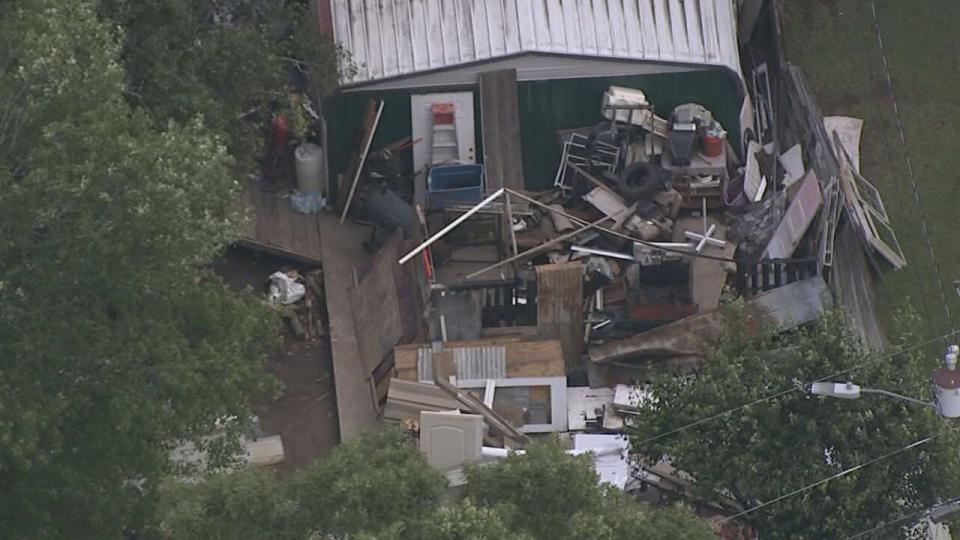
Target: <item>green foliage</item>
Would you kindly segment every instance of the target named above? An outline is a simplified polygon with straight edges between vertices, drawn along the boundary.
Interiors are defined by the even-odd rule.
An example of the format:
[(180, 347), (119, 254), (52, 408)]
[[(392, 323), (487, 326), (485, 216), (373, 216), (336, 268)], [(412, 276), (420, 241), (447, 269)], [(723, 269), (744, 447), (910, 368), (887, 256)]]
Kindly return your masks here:
[(206, 127), (224, 136), (230, 153), (241, 168), (249, 168), (262, 151), (265, 121), (273, 114), (274, 103), (286, 101), (288, 76), (299, 59), (305, 62), (318, 91), (325, 93), (332, 89), (336, 81), (338, 52), (332, 42), (315, 31), (308, 7), (295, 2), (236, 2), (236, 9), (226, 10), (223, 3), (210, 0), (160, 0), (147, 2), (130, 0), (103, 0), (102, 13), (122, 28), (123, 60), (130, 86), (128, 96), (133, 104), (144, 107), (157, 125), (162, 126), (171, 120), (183, 123), (201, 117)]
[(329, 457), (290, 477), (279, 478), (260, 472), (248, 471), (210, 476), (198, 484), (171, 484), (163, 491), (158, 516), (162, 530), (172, 538), (182, 539), (229, 538), (298, 538), (334, 536), (342, 538), (415, 538), (410, 533), (435, 507), (446, 484), (444, 477), (430, 468), (412, 441), (398, 430), (390, 430), (360, 436), (334, 449)]
[(600, 486), (589, 455), (571, 456), (557, 445), (540, 443), (529, 446), (526, 454), (509, 456), (496, 466), (478, 466), (468, 468), (465, 496), (481, 507), (494, 508), (510, 530), (523, 532), (533, 538), (548, 539), (614, 539), (618, 538), (665, 539), (671, 538), (706, 539), (714, 537), (708, 526), (689, 512), (680, 508), (652, 511), (631, 500), (610, 486)]
[(187, 484), (171, 481), (164, 485), (161, 491), (162, 502), (158, 517), (165, 531), (178, 540), (232, 540), (242, 538), (259, 538), (304, 540), (307, 536), (295, 526), (299, 509), (291, 497), (284, 490), (285, 486), (272, 477), (270, 473), (253, 469), (247, 469), (234, 472), (211, 475), (199, 484)]
[(398, 524), (417, 521), (435, 506), (446, 484), (444, 477), (429, 467), (422, 455), (399, 430), (388, 429), (352, 440), (339, 447), (327, 458), (299, 476), (294, 483), (297, 499), (303, 508), (325, 509), (325, 511), (304, 512), (307, 528), (337, 535), (349, 535), (364, 531), (372, 532)]
[(424, 520), (416, 535), (420, 540), (503, 540), (507, 539), (522, 540), (532, 540), (532, 537), (524, 533), (512, 531), (508, 528), (501, 516), (494, 508), (477, 506), (472, 500), (467, 499), (455, 504), (441, 507), (434, 513)]
[[(841, 371), (835, 380), (851, 379), (864, 386), (895, 391), (926, 400), (929, 377), (937, 361), (913, 351), (882, 360), (861, 346), (842, 313), (833, 313), (809, 328), (779, 337), (768, 335), (748, 340), (736, 315), (718, 349), (706, 362), (703, 374), (691, 379), (660, 378), (651, 385), (658, 405), (640, 416), (631, 429), (633, 451), (654, 458), (669, 453), (675, 467), (695, 477), (694, 495), (719, 502), (721, 492), (734, 498), (731, 511), (749, 508), (931, 435), (936, 436), (931, 444), (887, 459), (745, 516), (767, 538), (839, 538), (929, 505), (939, 494), (960, 492), (956, 453), (957, 435), (929, 409), (872, 395), (853, 401), (808, 396), (800, 389), (650, 442), (650, 437), (791, 388), (795, 383), (809, 382)], [(914, 342), (908, 332), (892, 349)], [(908, 330), (916, 326), (903, 318), (899, 327)]]
[[(97, 18), (92, 2), (35, 1), (19, 3), (0, 17), (11, 49), (9, 68), (0, 75), (0, 87), (15, 97), (14, 132), (0, 147), (0, 349), (0, 528), (8, 538), (116, 536), (124, 525), (136, 525), (158, 481), (173, 469), (168, 450), (179, 440), (198, 440), (210, 433), (217, 418), (248, 416), (250, 396), (272, 387), (263, 370), (264, 351), (275, 335), (272, 316), (255, 300), (233, 295), (203, 267), (236, 237), (242, 219), (232, 210), (239, 189), (230, 172), (232, 161), (221, 142), (196, 122), (155, 127), (145, 114), (131, 109), (123, 98), (124, 73), (111, 29)], [(238, 427), (230, 429), (221, 446), (235, 446)]]
[(447, 540), (519, 540), (581, 538), (604, 540), (627, 538), (650, 540), (682, 538), (691, 540), (715, 538), (706, 524), (681, 506), (651, 510), (610, 487), (599, 487), (589, 458), (570, 456), (554, 445), (533, 445), (527, 455), (514, 455), (499, 463), (470, 468), (465, 499), (439, 504), (446, 480), (429, 467), (411, 440), (397, 430), (386, 430), (380, 433), (366, 434), (333, 450), (330, 457), (289, 478), (277, 478), (251, 472), (210, 477), (204, 484), (168, 486), (164, 491), (159, 513), (163, 531), (172, 538), (327, 538)]

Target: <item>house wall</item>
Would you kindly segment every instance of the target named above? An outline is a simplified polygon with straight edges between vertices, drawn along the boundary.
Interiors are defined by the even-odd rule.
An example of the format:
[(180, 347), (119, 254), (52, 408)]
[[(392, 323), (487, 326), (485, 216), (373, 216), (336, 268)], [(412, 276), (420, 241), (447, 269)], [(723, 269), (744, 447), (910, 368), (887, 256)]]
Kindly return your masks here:
[[(518, 97), (526, 188), (531, 190), (548, 189), (552, 184), (561, 153), (556, 131), (592, 125), (603, 120), (600, 111), (602, 93), (611, 85), (625, 86), (643, 90), (659, 115), (666, 116), (676, 105), (695, 101), (710, 109), (726, 130), (734, 148), (739, 148), (739, 115), (742, 99), (736, 78), (726, 70), (717, 69), (677, 73), (537, 81), (522, 81), (518, 83)], [(380, 123), (371, 148), (375, 149), (385, 144), (409, 136), (411, 132), (410, 94), (437, 91), (475, 91), (475, 118), (480, 118), (478, 85), (462, 87), (424, 88), (369, 92), (358, 91), (340, 94), (328, 101), (328, 164), (332, 178), (346, 169), (355, 146), (366, 102), (372, 98), (384, 99), (385, 104)], [(478, 120), (476, 137), (478, 162), (482, 156), (480, 124)]]

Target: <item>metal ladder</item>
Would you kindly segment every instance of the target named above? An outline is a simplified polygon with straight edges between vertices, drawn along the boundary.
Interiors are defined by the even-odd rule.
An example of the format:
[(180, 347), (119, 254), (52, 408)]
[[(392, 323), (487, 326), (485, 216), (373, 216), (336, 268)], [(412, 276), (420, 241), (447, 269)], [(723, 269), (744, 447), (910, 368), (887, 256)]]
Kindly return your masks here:
[(455, 103), (433, 103), (431, 109), (433, 122), (431, 152), (431, 164), (447, 163), (460, 161), (455, 118)]

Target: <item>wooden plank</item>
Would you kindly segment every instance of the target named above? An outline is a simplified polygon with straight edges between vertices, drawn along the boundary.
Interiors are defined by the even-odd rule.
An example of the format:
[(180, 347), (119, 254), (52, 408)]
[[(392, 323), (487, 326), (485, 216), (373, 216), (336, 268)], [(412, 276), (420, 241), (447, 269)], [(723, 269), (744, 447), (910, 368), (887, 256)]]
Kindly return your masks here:
[(521, 444), (526, 444), (530, 442), (529, 437), (522, 433), (509, 423), (505, 418), (495, 411), (483, 404), (483, 402), (468, 392), (457, 388), (442, 379), (437, 379), (435, 382), (439, 387), (465, 406), (482, 415), (489, 426), (504, 436), (509, 438)]
[(578, 261), (565, 263), (541, 265), (536, 267), (537, 283), (537, 306), (538, 314), (537, 325), (544, 337), (560, 338), (562, 344), (566, 367), (570, 370), (578, 367), (581, 353), (584, 347), (583, 338), (583, 287), (584, 265)]
[(520, 144), (520, 134), (516, 74), (516, 69), (480, 73), (481, 124), (485, 160), (484, 164), (488, 191), (505, 187), (516, 189), (523, 189), (522, 150)]
[[(697, 304), (700, 312), (709, 311), (719, 306), (722, 291), (728, 275), (726, 263), (714, 260), (697, 257), (692, 259), (691, 268), (691, 289), (693, 303)], [(676, 242), (688, 241), (684, 236), (684, 231), (690, 231), (702, 234), (703, 222), (701, 218), (691, 217), (682, 217), (676, 221), (673, 233), (672, 240)], [(708, 244), (704, 246), (702, 253), (728, 259), (732, 258), (738, 246), (733, 242), (728, 240), (725, 247), (721, 248)], [(726, 240), (727, 227), (721, 224), (719, 220), (712, 216), (707, 216), (707, 227), (715, 225), (716, 229), (712, 237), (718, 240)]]
[(330, 324), (330, 341), (340, 437), (341, 441), (348, 440), (376, 425), (377, 411), (369, 389), (369, 375), (360, 356), (357, 333), (354, 324), (349, 292), (353, 268), (363, 263), (368, 258), (360, 244), (367, 235), (366, 229), (349, 224), (340, 225), (334, 215), (322, 215), (320, 226), (324, 259), (325, 297)]
[(349, 293), (361, 357), (368, 374), (373, 372), (401, 339), (404, 333), (393, 270), (401, 249), (402, 236), (399, 230), (375, 257), (372, 268), (360, 281), (358, 285), (350, 288)]
[(364, 125), (364, 133), (361, 140), (361, 144), (362, 150), (355, 162), (355, 169), (352, 169), (353, 179), (347, 197), (345, 201), (340, 219), (341, 225), (345, 220), (347, 215), (365, 163), (373, 139), (382, 114), (385, 102), (380, 101), (376, 109), (375, 115), (369, 128)]
[[(477, 340), (449, 342), (443, 344), (444, 350), (452, 350), (458, 348), (502, 345), (506, 350), (506, 377), (540, 377), (561, 376), (565, 374), (562, 346), (560, 340), (545, 340), (529, 341), (517, 336), (506, 336)], [(394, 347), (394, 355), (396, 378), (411, 381), (418, 381), (417, 364), (418, 350), (431, 347), (431, 344), (409, 344)]]
[(253, 210), (254, 218), (247, 226), (239, 244), (249, 248), (293, 259), (311, 264), (319, 264), (322, 260), (320, 244), (319, 219), (317, 215), (302, 214), (295, 212), (290, 208), (289, 199), (280, 192), (264, 190), (258, 181), (248, 180), (242, 202), (248, 205)]
[[(687, 356), (702, 357), (708, 355), (726, 329), (725, 314), (721, 308), (685, 318), (622, 340), (612, 341), (590, 349), (590, 359), (596, 363), (607, 363), (640, 358), (651, 358), (662, 359)], [(806, 323), (820, 316), (831, 304), (830, 294), (822, 277), (815, 276), (758, 295), (746, 302), (746, 314), (756, 322), (756, 327), (743, 330), (755, 334), (761, 324), (768, 324), (778, 331), (785, 331)]]

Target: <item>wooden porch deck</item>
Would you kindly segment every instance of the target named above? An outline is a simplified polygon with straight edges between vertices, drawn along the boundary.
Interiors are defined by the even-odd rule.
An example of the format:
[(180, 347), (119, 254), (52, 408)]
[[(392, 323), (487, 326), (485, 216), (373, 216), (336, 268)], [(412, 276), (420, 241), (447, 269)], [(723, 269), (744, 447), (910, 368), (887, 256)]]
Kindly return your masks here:
[(281, 187), (274, 187), (256, 180), (248, 179), (243, 200), (254, 213), (254, 218), (249, 224), (240, 242), (245, 247), (295, 259), (310, 264), (320, 264), (322, 259), (319, 222), (319, 216), (295, 212), (290, 208), (289, 190)]

